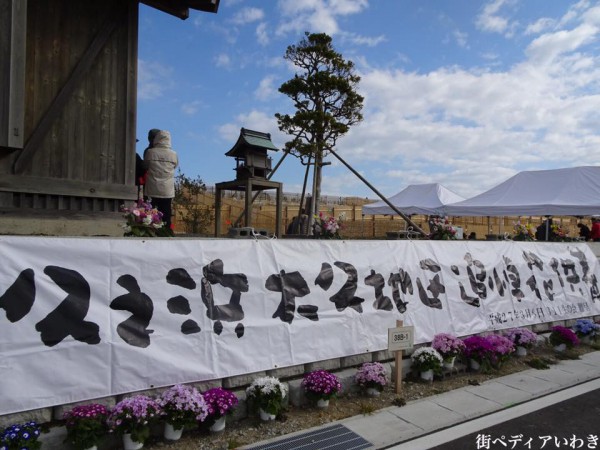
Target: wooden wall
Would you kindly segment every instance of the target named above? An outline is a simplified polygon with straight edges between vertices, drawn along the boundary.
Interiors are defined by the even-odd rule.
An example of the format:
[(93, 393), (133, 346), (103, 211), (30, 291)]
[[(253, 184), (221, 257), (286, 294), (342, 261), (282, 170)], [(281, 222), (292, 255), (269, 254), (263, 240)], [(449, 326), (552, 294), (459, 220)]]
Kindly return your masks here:
[[(117, 211), (122, 201), (136, 199), (137, 191), (134, 186), (138, 3), (134, 0), (28, 0), (26, 15), (25, 75), (23, 96), (24, 116), (23, 122), (24, 142), (23, 148), (0, 147), (0, 208), (16, 209), (33, 208), (42, 210)], [(20, 0), (0, 0), (0, 11), (8, 8)], [(0, 29), (0, 43), (8, 41), (9, 28)], [(0, 73), (6, 73), (10, 60), (0, 60)], [(0, 96), (0, 102), (6, 103), (6, 98)], [(13, 53), (12, 62), (18, 56)]]

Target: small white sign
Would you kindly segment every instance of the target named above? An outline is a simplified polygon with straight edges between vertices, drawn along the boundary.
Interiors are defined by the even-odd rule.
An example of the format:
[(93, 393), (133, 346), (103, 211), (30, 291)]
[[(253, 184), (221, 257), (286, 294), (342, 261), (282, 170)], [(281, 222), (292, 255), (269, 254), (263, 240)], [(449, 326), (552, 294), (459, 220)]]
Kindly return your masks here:
[(414, 343), (414, 326), (405, 326), (403, 327), (392, 328), (388, 329), (388, 351), (396, 351), (408, 349), (413, 347)]

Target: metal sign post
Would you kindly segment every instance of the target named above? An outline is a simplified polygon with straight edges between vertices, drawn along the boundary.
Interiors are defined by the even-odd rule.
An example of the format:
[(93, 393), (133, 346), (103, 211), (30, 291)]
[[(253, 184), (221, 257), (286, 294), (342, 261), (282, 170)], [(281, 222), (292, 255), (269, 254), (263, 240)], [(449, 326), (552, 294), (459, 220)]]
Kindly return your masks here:
[(403, 350), (412, 348), (414, 343), (414, 327), (410, 326), (404, 327), (402, 320), (396, 320), (396, 328), (392, 328), (388, 329), (388, 351), (395, 351), (395, 365), (396, 369), (395, 374), (395, 393), (400, 395), (402, 388), (402, 368)]

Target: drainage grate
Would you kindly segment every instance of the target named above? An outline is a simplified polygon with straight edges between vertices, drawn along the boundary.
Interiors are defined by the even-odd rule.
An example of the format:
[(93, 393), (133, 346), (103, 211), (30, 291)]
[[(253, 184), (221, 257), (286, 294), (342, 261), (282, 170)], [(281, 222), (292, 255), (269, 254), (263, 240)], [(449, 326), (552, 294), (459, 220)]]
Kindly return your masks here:
[(290, 437), (271, 443), (248, 448), (247, 450), (355, 450), (372, 448), (373, 445), (357, 434), (342, 425), (338, 424), (313, 431)]

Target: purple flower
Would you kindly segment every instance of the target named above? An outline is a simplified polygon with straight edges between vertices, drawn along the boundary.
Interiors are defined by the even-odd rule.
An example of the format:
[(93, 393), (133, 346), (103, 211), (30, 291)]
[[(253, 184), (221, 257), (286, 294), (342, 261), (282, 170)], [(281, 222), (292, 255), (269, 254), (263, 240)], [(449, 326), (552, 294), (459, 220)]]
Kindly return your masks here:
[(537, 342), (537, 334), (530, 330), (526, 328), (514, 328), (508, 330), (504, 332), (504, 336), (511, 340), (515, 346), (530, 347)]
[(551, 345), (556, 346), (562, 344), (566, 344), (567, 348), (571, 348), (579, 344), (579, 340), (575, 332), (568, 328), (561, 326), (553, 326), (549, 338)]
[(208, 417), (215, 420), (227, 414), (231, 413), (238, 403), (238, 398), (234, 393), (219, 387), (210, 389), (203, 394), (206, 403), (208, 408)]
[(364, 363), (358, 370), (355, 376), (355, 382), (362, 388), (374, 388), (380, 390), (387, 384), (386, 371), (384, 367), (381, 363), (376, 362), (372, 363)]
[(316, 398), (325, 400), (332, 397), (341, 390), (341, 384), (337, 376), (325, 370), (316, 370), (305, 375), (301, 384), (308, 395)]
[(141, 433), (147, 437), (146, 432), (149, 434), (147, 427), (149, 420), (157, 418), (161, 411), (160, 406), (156, 400), (144, 395), (139, 395), (131, 397), (127, 397), (115, 405), (106, 421), (111, 430), (121, 433)]
[(163, 393), (157, 402), (161, 409), (161, 414), (175, 429), (179, 429), (185, 426), (192, 426), (205, 420), (208, 414), (209, 410), (208, 406), (202, 394), (195, 387), (178, 384), (173, 386)]
[(432, 342), (431, 346), (441, 354), (444, 359), (460, 355), (465, 349), (465, 343), (460, 339), (454, 336), (447, 333), (441, 333), (435, 335)]

